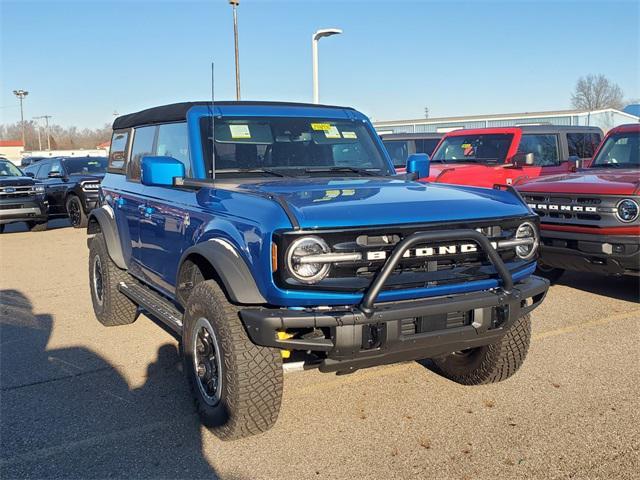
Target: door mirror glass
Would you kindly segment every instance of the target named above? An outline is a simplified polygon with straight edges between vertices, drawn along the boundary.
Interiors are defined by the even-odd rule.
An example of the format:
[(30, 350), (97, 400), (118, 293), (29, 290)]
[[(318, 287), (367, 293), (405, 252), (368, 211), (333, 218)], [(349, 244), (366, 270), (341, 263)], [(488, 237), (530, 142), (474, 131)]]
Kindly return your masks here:
[(513, 158), (513, 162), (514, 166), (518, 167), (529, 166), (534, 165), (535, 161), (535, 157), (533, 153), (517, 153)]
[(407, 174), (414, 174), (414, 178), (418, 179), (425, 178), (429, 177), (430, 164), (430, 160), (429, 156), (425, 153), (410, 154), (407, 159), (406, 170)]
[(185, 176), (185, 168), (183, 163), (173, 157), (163, 156), (143, 156), (141, 163), (141, 181), (143, 185), (154, 186), (173, 186), (174, 178), (179, 177), (181, 178)]

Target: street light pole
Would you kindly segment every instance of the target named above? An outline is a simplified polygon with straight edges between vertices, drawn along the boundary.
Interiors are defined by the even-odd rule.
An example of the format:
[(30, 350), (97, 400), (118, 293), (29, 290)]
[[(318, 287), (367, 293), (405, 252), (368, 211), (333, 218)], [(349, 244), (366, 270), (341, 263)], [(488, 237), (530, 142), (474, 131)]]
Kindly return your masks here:
[(26, 147), (25, 140), (25, 126), (24, 121), (23, 102), (24, 98), (30, 93), (24, 90), (14, 90), (13, 93), (15, 95), (19, 98), (20, 103), (21, 119), (22, 139), (23, 149), (27, 148)]
[(319, 104), (319, 85), (318, 62), (318, 42), (320, 38), (344, 33), (341, 29), (334, 29), (322, 29), (315, 32), (312, 36), (312, 57), (313, 79), (313, 104)]
[(240, 0), (229, 0), (229, 4), (233, 7), (234, 38), (235, 54), (235, 69), (236, 91), (236, 100), (241, 100), (240, 85), (240, 76), (239, 55), (238, 32), (237, 9)]

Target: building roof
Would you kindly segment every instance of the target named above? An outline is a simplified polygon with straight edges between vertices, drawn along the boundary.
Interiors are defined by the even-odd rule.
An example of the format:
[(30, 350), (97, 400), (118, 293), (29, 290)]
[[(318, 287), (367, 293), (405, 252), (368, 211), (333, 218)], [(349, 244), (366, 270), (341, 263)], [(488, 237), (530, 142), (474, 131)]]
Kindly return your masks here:
[(631, 119), (635, 119), (638, 117), (612, 108), (593, 111), (583, 110), (559, 110), (553, 111), (531, 112), (513, 113), (461, 116), (425, 118), (404, 120), (400, 120), (378, 121), (374, 122), (376, 127), (380, 127), (396, 125), (403, 125), (445, 123), (460, 121), (476, 121), (502, 119), (514, 119), (527, 118), (548, 117), (567, 116), (595, 114), (607, 112), (614, 112), (623, 116), (627, 116)]
[(0, 147), (23, 147), (24, 145), (22, 141), (20, 140), (0, 140)]
[[(212, 106), (212, 101), (198, 101), (194, 102), (184, 102), (154, 107), (148, 109), (118, 117), (114, 120), (113, 127), (114, 130), (128, 128), (143, 125), (181, 121), (186, 119), (187, 112), (194, 106)], [(250, 101), (216, 101), (215, 106), (274, 106), (320, 108), (352, 109), (348, 107), (302, 103), (282, 102)]]

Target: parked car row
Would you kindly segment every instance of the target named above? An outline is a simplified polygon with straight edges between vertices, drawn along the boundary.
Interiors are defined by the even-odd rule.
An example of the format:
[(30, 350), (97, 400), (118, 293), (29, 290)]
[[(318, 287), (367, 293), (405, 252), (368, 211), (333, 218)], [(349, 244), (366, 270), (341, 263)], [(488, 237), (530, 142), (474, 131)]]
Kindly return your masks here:
[(87, 227), (87, 215), (97, 204), (100, 181), (104, 175), (107, 163), (106, 157), (54, 157), (32, 162), (22, 170), (7, 160), (0, 160), (0, 233), (4, 230), (4, 224), (24, 221), (31, 231), (45, 230), (49, 219), (68, 217), (72, 226), (78, 228)]

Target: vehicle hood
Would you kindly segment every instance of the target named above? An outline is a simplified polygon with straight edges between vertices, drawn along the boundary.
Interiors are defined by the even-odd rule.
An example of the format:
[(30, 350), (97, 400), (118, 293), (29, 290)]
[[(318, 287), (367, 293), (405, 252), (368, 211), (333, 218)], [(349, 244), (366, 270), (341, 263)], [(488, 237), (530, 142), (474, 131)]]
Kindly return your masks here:
[(513, 193), (483, 188), (419, 183), (391, 177), (373, 178), (314, 178), (273, 180), (243, 183), (232, 187), (237, 191), (252, 191), (276, 196), (286, 204), (302, 228), (331, 228), (459, 221), (518, 216), (530, 214), (529, 209)]
[(32, 185), (36, 182), (31, 177), (23, 176), (0, 176), (0, 186), (4, 187), (9, 186), (19, 186)]
[(625, 169), (613, 170), (609, 168), (590, 168), (572, 173), (541, 177), (518, 186), (519, 191), (534, 192), (580, 194), (625, 195), (637, 194), (640, 190), (640, 169)]
[[(432, 181), (436, 181), (442, 183), (469, 183), (466, 179), (473, 178), (476, 180), (481, 180), (485, 177), (489, 179), (490, 186), (494, 185), (491, 181), (492, 173), (496, 168), (503, 168), (503, 164), (452, 163), (445, 164), (441, 163), (432, 163), (430, 166), (430, 176), (425, 180)], [(478, 184), (476, 181), (474, 184)]]
[(94, 181), (101, 181), (103, 178), (105, 174), (103, 173), (97, 173), (95, 174), (78, 174), (70, 175), (70, 177), (69, 178), (75, 181), (80, 182), (89, 180)]

